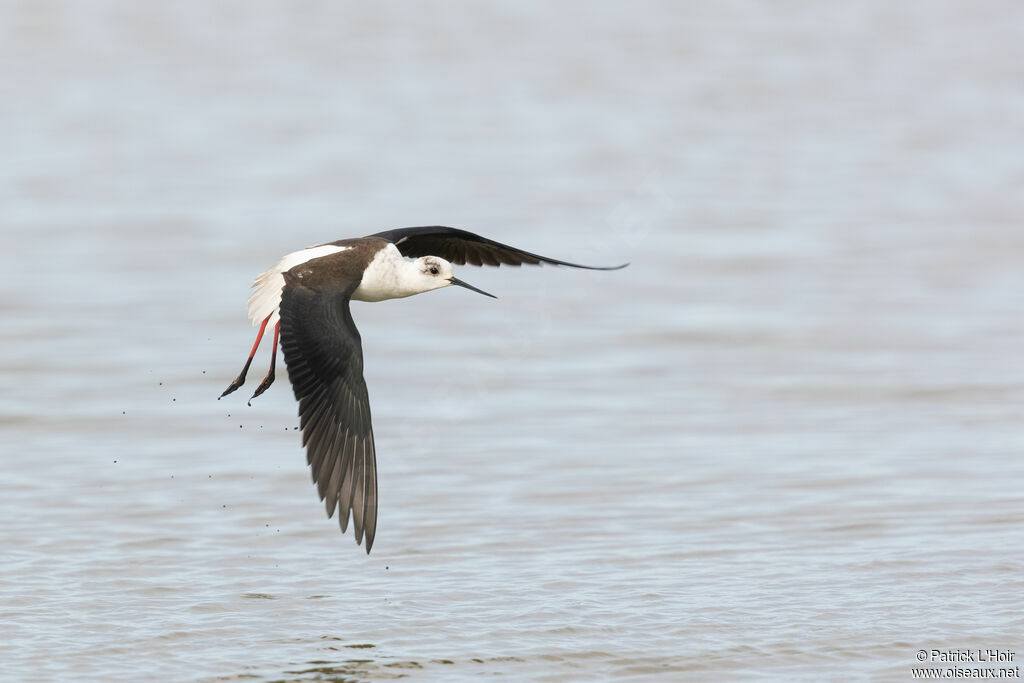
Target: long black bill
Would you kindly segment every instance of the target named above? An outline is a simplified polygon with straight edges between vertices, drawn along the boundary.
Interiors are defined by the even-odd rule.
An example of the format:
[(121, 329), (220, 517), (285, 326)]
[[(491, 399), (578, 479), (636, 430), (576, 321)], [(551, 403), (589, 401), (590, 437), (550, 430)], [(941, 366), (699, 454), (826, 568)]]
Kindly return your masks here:
[(497, 297), (473, 286), (452, 276), (449, 280), (451, 284), (460, 286), (470, 290), (492, 298), (497, 298)]

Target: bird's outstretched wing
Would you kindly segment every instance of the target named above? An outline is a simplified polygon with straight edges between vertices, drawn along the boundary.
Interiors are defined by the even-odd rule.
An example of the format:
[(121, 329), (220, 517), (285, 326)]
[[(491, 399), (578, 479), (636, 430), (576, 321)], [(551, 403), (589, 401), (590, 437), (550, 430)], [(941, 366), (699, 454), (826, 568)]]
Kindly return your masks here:
[(442, 226), (426, 226), (403, 228), (377, 233), (371, 236), (384, 239), (394, 243), (403, 256), (414, 258), (425, 256), (438, 256), (456, 265), (468, 264), (478, 266), (484, 265), (499, 266), (503, 264), (514, 266), (545, 263), (555, 265), (596, 270), (614, 270), (624, 268), (627, 264), (610, 267), (598, 267), (576, 264), (538, 255), (494, 241), (464, 230)]
[(302, 439), (321, 500), (325, 500), (328, 517), (332, 516), (337, 505), (341, 530), (346, 532), (350, 511), (357, 543), (366, 538), (366, 553), (370, 552), (375, 534), (377, 515), (377, 485), (375, 453), (368, 394), (364, 379), (361, 340), (350, 313), (350, 297), (358, 281), (343, 291), (300, 267), (285, 273), (280, 306), (280, 332), (281, 346), (299, 408)]

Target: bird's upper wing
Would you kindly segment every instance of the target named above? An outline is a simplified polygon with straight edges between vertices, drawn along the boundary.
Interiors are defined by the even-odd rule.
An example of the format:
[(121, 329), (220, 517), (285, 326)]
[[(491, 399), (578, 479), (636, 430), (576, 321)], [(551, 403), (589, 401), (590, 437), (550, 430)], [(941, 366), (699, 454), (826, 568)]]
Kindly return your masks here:
[(499, 266), (503, 264), (514, 266), (545, 263), (556, 265), (597, 270), (613, 270), (624, 268), (627, 264), (611, 267), (596, 267), (571, 263), (538, 255), (488, 239), (464, 230), (441, 226), (403, 228), (377, 233), (372, 236), (393, 242), (403, 256), (415, 258), (423, 256), (437, 256), (457, 265), (469, 264), (479, 266), (484, 265)]
[(341, 530), (346, 532), (351, 510), (357, 544), (366, 536), (366, 553), (370, 552), (375, 534), (377, 515), (377, 490), (375, 452), (368, 394), (363, 375), (363, 363), (360, 336), (351, 316), (349, 301), (358, 281), (342, 290), (300, 266), (285, 273), (280, 306), (280, 340), (291, 383), (298, 402), (302, 439), (321, 500), (326, 499), (327, 516), (332, 516), (337, 505)]

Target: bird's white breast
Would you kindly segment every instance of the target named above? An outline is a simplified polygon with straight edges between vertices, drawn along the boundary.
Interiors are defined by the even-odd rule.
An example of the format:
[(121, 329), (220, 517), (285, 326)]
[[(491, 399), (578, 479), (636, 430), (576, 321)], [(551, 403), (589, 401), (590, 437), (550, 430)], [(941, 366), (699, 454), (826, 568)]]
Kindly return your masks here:
[(374, 302), (409, 296), (419, 292), (411, 289), (407, 283), (409, 271), (415, 269), (411, 262), (404, 259), (399, 251), (394, 245), (389, 243), (377, 252), (366, 268), (359, 286), (352, 295), (352, 299), (361, 301)]
[(248, 315), (254, 326), (259, 326), (269, 315), (268, 328), (272, 328), (279, 320), (278, 310), (281, 298), (281, 293), (285, 283), (283, 273), (300, 264), (310, 260), (350, 249), (351, 247), (331, 245), (322, 245), (308, 248), (287, 254), (274, 266), (259, 276), (253, 284), (253, 291), (248, 300)]

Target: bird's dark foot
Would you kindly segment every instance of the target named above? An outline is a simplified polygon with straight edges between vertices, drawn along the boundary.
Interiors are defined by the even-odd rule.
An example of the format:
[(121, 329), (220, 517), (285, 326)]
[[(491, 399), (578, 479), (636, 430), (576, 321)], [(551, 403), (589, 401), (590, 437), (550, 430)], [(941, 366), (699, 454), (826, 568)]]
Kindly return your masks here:
[[(242, 370), (239, 375), (227, 388), (220, 396), (220, 399), (233, 392), (243, 385), (248, 371), (261, 341), (266, 327), (271, 316), (267, 316), (261, 323), (258, 333), (247, 360)], [(277, 334), (280, 326), (275, 327), (275, 355), (276, 351)], [(273, 367), (273, 360), (272, 362), (271, 375)], [(268, 382), (265, 378), (264, 383)]]
[(256, 390), (249, 400), (249, 404), (251, 405), (251, 401), (266, 391), (272, 384), (275, 378), (275, 374), (273, 369), (271, 369)]
[(219, 398), (222, 398), (227, 395), (233, 392), (243, 385), (245, 378), (244, 374), (236, 378), (224, 391)]
[(244, 384), (247, 373), (252, 361), (252, 357), (250, 357), (237, 377), (227, 388), (221, 395), (220, 399), (236, 390)]

